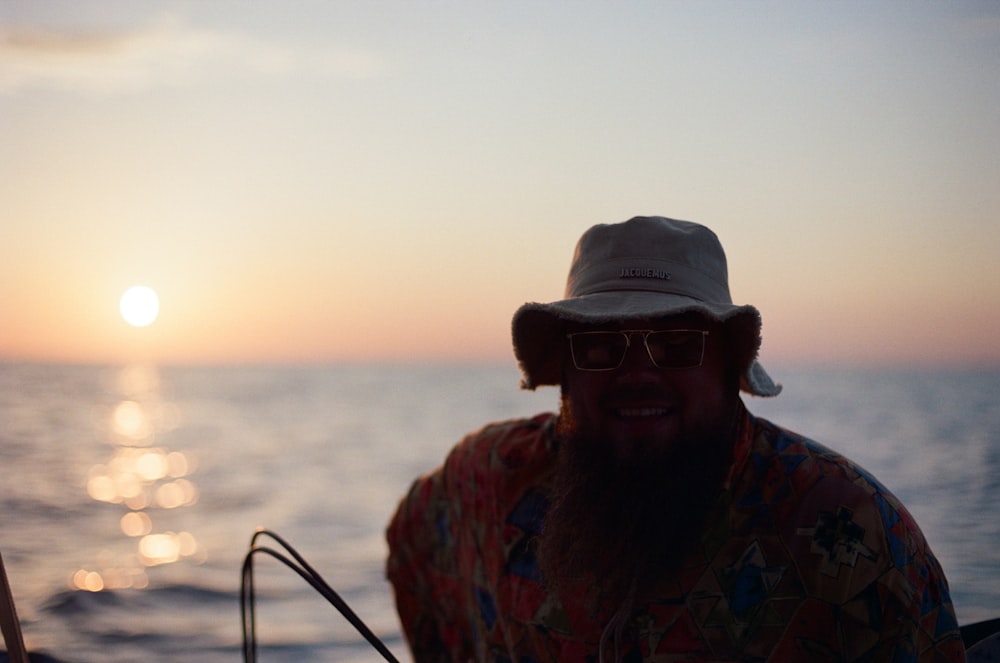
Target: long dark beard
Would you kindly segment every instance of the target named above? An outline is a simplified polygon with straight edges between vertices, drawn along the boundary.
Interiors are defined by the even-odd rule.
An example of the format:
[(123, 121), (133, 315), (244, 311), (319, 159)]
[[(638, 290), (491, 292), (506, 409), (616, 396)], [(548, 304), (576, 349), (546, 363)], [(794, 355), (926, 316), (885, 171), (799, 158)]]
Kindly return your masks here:
[(734, 436), (733, 421), (720, 426), (718, 432), (680, 441), (668, 452), (641, 452), (624, 462), (617, 458), (611, 443), (579, 430), (564, 399), (561, 413), (556, 473), (538, 550), (539, 564), (547, 583), (555, 590), (582, 582), (595, 587), (603, 605), (618, 606), (636, 587), (643, 588), (672, 577), (686, 556), (698, 546), (709, 512), (717, 501), (731, 458)]

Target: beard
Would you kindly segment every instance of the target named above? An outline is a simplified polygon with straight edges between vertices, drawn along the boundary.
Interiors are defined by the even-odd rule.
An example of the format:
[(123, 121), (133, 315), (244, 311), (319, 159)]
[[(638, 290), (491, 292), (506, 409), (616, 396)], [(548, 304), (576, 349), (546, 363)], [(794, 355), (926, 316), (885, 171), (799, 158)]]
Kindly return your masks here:
[(646, 588), (674, 577), (686, 557), (698, 547), (710, 514), (719, 497), (732, 457), (737, 417), (708, 430), (665, 445), (652, 443), (636, 445), (634, 452), (624, 456), (616, 452), (613, 442), (583, 430), (572, 414), (572, 408), (564, 394), (559, 419), (557, 461), (546, 515), (537, 548), (539, 566), (547, 584), (556, 591), (578, 583), (595, 588), (602, 605), (616, 605), (634, 594), (636, 588)]

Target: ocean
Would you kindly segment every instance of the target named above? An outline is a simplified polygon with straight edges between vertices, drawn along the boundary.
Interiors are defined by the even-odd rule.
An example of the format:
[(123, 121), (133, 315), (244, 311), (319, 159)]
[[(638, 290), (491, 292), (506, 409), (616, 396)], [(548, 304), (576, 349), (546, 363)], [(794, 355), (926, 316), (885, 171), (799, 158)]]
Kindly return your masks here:
[[(401, 660), (409, 660), (384, 572), (384, 526), (414, 477), (435, 467), (459, 438), (487, 422), (555, 408), (557, 390), (520, 391), (514, 366), (450, 365), (359, 365), (216, 367), (89, 366), (7, 363), (0, 368), (0, 547), (28, 648), (68, 662), (194, 661), (216, 663), (242, 661), (240, 605), (241, 565), (256, 527), (272, 529), (294, 546)], [(961, 624), (1000, 617), (1000, 520), (994, 502), (1000, 491), (1000, 370), (770, 368), (786, 390), (776, 399), (747, 398), (749, 410), (839, 450), (868, 469), (901, 498), (915, 516), (946, 571)], [(254, 556), (258, 655), (260, 661), (373, 661), (381, 659), (339, 613), (296, 574), (272, 557)]]

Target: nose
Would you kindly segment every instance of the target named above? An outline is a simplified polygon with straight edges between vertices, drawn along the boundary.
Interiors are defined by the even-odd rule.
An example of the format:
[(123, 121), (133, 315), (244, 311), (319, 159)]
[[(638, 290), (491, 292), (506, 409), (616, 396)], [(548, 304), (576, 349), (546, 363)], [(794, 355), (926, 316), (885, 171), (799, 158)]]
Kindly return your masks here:
[(619, 370), (627, 369), (634, 370), (655, 369), (657, 368), (653, 362), (647, 349), (645, 343), (644, 335), (640, 333), (631, 333), (629, 344)]

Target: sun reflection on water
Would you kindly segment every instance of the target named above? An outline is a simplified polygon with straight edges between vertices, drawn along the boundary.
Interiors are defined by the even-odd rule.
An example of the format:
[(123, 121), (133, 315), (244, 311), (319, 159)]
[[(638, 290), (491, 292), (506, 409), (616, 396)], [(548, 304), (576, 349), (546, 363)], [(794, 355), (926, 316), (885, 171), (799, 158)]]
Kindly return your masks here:
[(134, 540), (133, 551), (120, 556), (104, 550), (94, 568), (81, 568), (70, 575), (69, 584), (74, 589), (96, 592), (110, 589), (148, 587), (147, 568), (177, 562), (181, 560), (203, 561), (205, 555), (192, 533), (184, 531), (159, 530), (156, 524), (166, 512), (195, 504), (198, 499), (197, 485), (189, 478), (195, 469), (194, 459), (186, 452), (169, 449), (158, 443), (157, 435), (171, 430), (177, 423), (177, 409), (160, 399), (158, 371), (150, 366), (127, 366), (118, 373), (116, 383), (121, 399), (110, 410), (106, 420), (107, 442), (114, 447), (108, 459), (91, 467), (86, 484), (87, 495), (94, 500), (121, 506), (125, 511), (118, 523), (125, 538)]

